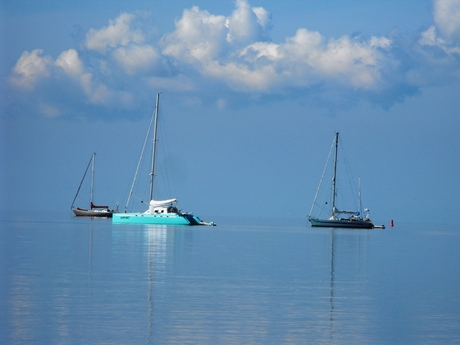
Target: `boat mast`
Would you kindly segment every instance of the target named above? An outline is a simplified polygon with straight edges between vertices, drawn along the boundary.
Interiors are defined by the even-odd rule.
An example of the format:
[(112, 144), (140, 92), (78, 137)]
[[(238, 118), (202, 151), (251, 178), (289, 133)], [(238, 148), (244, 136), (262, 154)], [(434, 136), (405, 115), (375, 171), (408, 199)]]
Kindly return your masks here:
[(158, 115), (159, 101), (160, 93), (157, 93), (155, 112), (155, 122), (153, 140), (152, 159), (152, 163), (150, 177), (150, 200), (153, 200), (154, 176), (155, 174), (155, 165), (156, 147), (157, 139), (158, 119)]
[[(80, 184), (78, 188), (75, 196), (72, 203), (71, 208), (71, 210), (74, 206), (75, 201), (79, 194), (79, 192), (84, 181), (88, 170), (91, 163), (92, 163), (93, 157), (92, 155), (89, 161), (85, 170), (85, 172), (81, 180)], [(93, 155), (95, 154), (94, 152)]]
[(90, 210), (92, 207), (93, 197), (94, 183), (94, 179), (95, 161), (95, 157), (96, 153), (93, 153), (92, 158), (92, 173), (91, 182), (90, 199)]
[(334, 163), (333, 178), (333, 182), (332, 201), (332, 218), (336, 219), (335, 218), (335, 212), (336, 208), (335, 208), (336, 188), (336, 176), (337, 164), (338, 148), (338, 144), (339, 132), (336, 132), (335, 139), (335, 150)]
[(149, 136), (150, 138), (150, 133), (155, 117), (155, 111), (153, 115), (152, 115), (144, 141), (144, 142), (136, 170), (127, 201), (124, 211), (124, 213), (126, 213), (130, 202), (131, 196), (133, 196), (134, 187), (136, 183), (137, 178), (144, 155), (145, 149), (148, 142)]
[(359, 209), (358, 207), (360, 214), (361, 217), (363, 213), (362, 212), (362, 208), (361, 195), (361, 191), (360, 178), (359, 176), (358, 185), (358, 205)]

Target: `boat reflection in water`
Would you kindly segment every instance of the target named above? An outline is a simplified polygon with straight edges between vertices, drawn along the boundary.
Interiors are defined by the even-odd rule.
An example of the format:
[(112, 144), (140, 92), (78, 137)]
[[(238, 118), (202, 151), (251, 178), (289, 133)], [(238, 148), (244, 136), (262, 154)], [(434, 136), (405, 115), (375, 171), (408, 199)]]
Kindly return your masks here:
[(371, 329), (372, 318), (360, 320), (360, 326), (355, 325), (348, 314), (351, 310), (358, 314), (367, 315), (373, 315), (379, 312), (372, 303), (372, 300), (367, 297), (368, 293), (366, 286), (362, 286), (362, 280), (361, 275), (366, 275), (366, 270), (368, 258), (369, 240), (371, 235), (368, 231), (364, 231), (347, 229), (330, 229), (330, 256), (329, 279), (329, 337), (332, 344), (335, 340), (347, 336), (353, 337), (353, 333), (359, 333), (361, 328), (366, 328)]

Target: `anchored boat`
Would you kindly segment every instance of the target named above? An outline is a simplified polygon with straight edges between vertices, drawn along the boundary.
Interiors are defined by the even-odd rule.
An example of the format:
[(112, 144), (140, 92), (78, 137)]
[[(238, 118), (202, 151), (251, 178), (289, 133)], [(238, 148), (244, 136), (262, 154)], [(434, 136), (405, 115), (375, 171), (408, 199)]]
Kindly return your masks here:
[[(191, 213), (185, 212), (181, 212), (177, 207), (177, 199), (175, 198), (164, 200), (154, 200), (153, 195), (153, 191), (155, 172), (155, 165), (158, 121), (159, 99), (160, 93), (157, 94), (155, 111), (149, 126), (133, 182), (124, 213), (117, 213), (113, 214), (112, 223), (139, 224), (177, 225), (217, 225), (213, 222), (206, 222)], [(153, 135), (152, 162), (150, 176), (150, 188), (149, 207), (145, 212), (129, 213), (126, 212), (131, 198), (139, 169), (144, 153), (146, 145), (149, 139), (152, 125), (154, 125)]]
[[(84, 173), (76, 194), (72, 203), (71, 208), (75, 215), (75, 216), (98, 217), (112, 217), (113, 211), (109, 210), (109, 206), (98, 206), (93, 204), (94, 182), (95, 163), (96, 153), (93, 153)], [(80, 208), (78, 207), (74, 207), (74, 203), (78, 196), (82, 185), (84, 181), (90, 165), (92, 166), (91, 173), (90, 201), (90, 205), (89, 209)]]
[[(364, 219), (361, 215), (363, 211), (350, 211), (340, 210), (336, 207), (337, 185), (337, 161), (338, 153), (339, 135), (338, 131), (335, 135), (333, 143), (334, 153), (334, 159), (332, 183), (332, 191), (330, 215), (328, 219), (322, 219), (311, 215), (315, 205), (317, 204), (317, 199), (321, 184), (320, 183), (308, 217), (312, 227), (348, 228), (372, 229), (376, 227), (374, 225), (369, 217), (369, 209), (364, 209)], [(361, 209), (361, 202), (360, 187), (358, 190), (359, 209)], [(321, 182), (323, 180), (326, 169), (324, 169), (323, 175), (321, 178)], [(384, 228), (384, 226), (379, 226), (379, 228)], [(328, 162), (326, 164), (327, 167)]]

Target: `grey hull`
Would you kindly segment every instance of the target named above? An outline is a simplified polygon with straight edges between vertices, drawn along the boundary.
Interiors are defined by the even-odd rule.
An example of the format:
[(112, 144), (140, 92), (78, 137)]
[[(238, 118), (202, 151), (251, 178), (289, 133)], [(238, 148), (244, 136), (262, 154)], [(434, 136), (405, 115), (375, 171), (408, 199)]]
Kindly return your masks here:
[(312, 227), (318, 227), (341, 228), (350, 228), (367, 229), (371, 229), (375, 227), (372, 222), (364, 220), (350, 220), (346, 219), (340, 220), (327, 220), (311, 218), (309, 220)]
[(73, 208), (72, 211), (74, 212), (75, 216), (96, 217), (104, 217), (111, 218), (113, 213), (112, 211), (104, 210), (88, 210), (77, 208)]

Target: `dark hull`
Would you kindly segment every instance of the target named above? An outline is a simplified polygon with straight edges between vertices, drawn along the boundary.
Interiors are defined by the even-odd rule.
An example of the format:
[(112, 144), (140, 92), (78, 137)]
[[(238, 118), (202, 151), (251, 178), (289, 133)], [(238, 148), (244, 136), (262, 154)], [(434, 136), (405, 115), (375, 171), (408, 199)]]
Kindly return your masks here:
[(330, 219), (325, 220), (321, 219), (309, 218), (312, 227), (317, 227), (340, 228), (344, 228), (367, 229), (371, 229), (375, 227), (372, 222), (364, 220), (351, 220), (347, 219), (329, 220)]
[(101, 217), (112, 218), (113, 211), (103, 210), (89, 210), (77, 208), (73, 208), (72, 211), (74, 212), (75, 216), (92, 217)]

